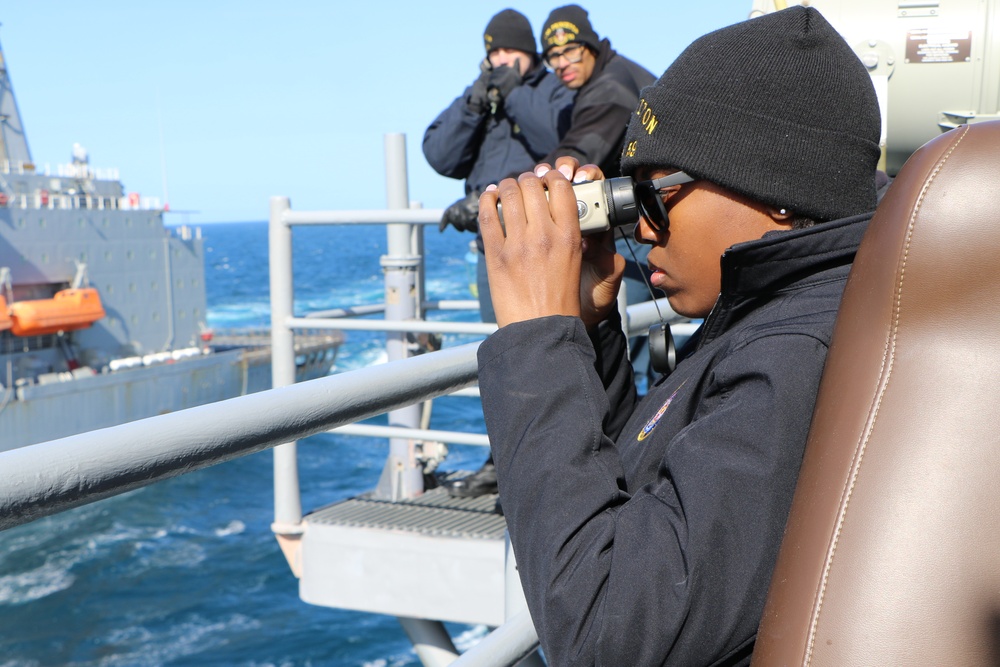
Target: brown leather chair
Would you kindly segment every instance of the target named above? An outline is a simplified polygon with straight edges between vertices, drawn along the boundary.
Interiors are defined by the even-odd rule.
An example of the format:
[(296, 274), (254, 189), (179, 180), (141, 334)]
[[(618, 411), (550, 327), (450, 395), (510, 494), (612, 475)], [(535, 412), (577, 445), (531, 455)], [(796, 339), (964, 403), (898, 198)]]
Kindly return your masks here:
[(883, 199), (857, 255), (839, 314), (790, 517), (769, 592), (753, 660), (755, 666), (785, 665), (864, 666), (1000, 664), (1000, 120), (960, 127), (932, 140), (912, 155)]

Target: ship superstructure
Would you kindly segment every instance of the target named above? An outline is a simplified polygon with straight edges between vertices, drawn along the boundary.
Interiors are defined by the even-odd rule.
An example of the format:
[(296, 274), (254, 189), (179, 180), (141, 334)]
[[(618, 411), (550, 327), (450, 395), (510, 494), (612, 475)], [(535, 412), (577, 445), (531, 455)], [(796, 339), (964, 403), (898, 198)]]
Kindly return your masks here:
[[(3, 56), (0, 52), (0, 299), (0, 420), (0, 451), (227, 398), (270, 387), (269, 356), (253, 338), (225, 336), (225, 346), (215, 345), (206, 324), (204, 253), (200, 230), (189, 227), (165, 228), (160, 200), (125, 192), (116, 170), (92, 169), (85, 149), (75, 144), (70, 164), (39, 168), (32, 158)], [(340, 334), (304, 338), (300, 379), (325, 374), (330, 367)]]

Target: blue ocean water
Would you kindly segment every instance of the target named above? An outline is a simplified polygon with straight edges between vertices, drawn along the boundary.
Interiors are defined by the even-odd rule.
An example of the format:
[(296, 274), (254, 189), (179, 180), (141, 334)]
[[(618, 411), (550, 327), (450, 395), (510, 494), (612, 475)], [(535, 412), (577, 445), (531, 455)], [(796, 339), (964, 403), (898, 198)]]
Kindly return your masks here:
[[(0, 533), (0, 667), (79, 667), (240, 665), (250, 667), (320, 666), (405, 667), (420, 665), (401, 627), (393, 617), (311, 606), (298, 599), (297, 585), (269, 529), (273, 511), (271, 452), (263, 452), (157, 484)], [(296, 312), (382, 302), (383, 286), (379, 257), (386, 249), (384, 226), (296, 229), (294, 235)], [(268, 325), (267, 225), (262, 222), (206, 225), (201, 228), (205, 240), (209, 325), (218, 328)], [(385, 440), (322, 434), (299, 442), (303, 507), (308, 510), (374, 488), (388, 447)], [(469, 299), (475, 270), (467, 260), (469, 235), (426, 231), (427, 291), (430, 298)], [(431, 428), (485, 432), (479, 399), (458, 397), (435, 400)], [(334, 373), (384, 361), (384, 334), (347, 332)], [(486, 453), (482, 448), (454, 445), (443, 468), (477, 468)], [(483, 627), (447, 625), (460, 650), (486, 635)], [(478, 321), (476, 312), (439, 314), (450, 319)], [(445, 335), (445, 346), (475, 339)]]

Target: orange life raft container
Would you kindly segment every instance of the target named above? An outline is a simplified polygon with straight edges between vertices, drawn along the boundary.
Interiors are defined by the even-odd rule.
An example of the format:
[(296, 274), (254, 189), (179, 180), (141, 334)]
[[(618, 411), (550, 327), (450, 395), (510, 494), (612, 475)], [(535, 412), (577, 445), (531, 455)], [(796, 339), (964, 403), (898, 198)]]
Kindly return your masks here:
[(11, 331), (18, 336), (34, 336), (85, 328), (106, 315), (96, 288), (63, 289), (49, 299), (19, 301), (10, 305)]
[(0, 296), (0, 331), (8, 330), (13, 326), (5, 296)]

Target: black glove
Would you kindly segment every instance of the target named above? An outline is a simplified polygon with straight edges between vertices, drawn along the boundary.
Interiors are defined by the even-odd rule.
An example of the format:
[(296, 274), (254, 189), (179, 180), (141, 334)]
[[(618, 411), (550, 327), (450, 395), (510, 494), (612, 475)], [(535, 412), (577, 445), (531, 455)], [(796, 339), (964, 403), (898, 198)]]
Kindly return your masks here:
[(480, 66), (481, 74), (473, 84), (467, 102), (467, 106), (470, 111), (478, 115), (481, 115), (487, 112), (491, 106), (488, 96), (488, 82), (491, 70), (488, 61), (484, 60)]
[(488, 77), (487, 87), (490, 93), (494, 93), (501, 100), (505, 99), (511, 91), (522, 83), (522, 78), (516, 67), (503, 65), (492, 69)]
[(477, 193), (471, 192), (466, 196), (447, 207), (439, 224), (439, 231), (443, 232), (449, 223), (459, 231), (478, 232), (479, 199)]

